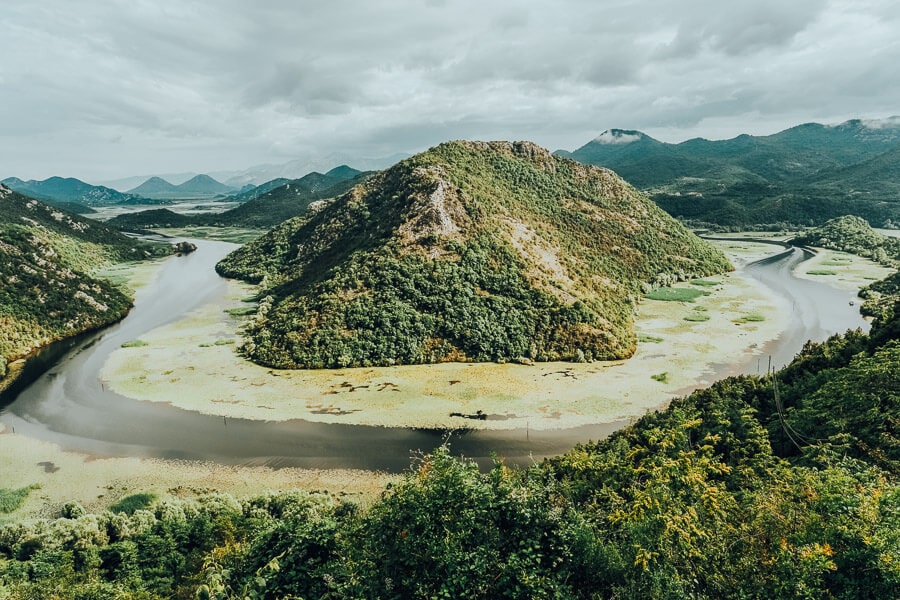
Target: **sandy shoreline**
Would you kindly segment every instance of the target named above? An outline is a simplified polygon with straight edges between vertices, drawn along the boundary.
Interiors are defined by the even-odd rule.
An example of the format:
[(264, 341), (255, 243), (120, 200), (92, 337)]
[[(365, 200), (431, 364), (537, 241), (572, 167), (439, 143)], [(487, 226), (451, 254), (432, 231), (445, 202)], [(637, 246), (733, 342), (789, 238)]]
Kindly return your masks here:
[[(560, 429), (639, 416), (696, 387), (706, 386), (715, 379), (713, 369), (722, 364), (744, 363), (784, 329), (783, 308), (760, 283), (738, 272), (709, 278), (718, 285), (700, 288), (710, 293), (692, 303), (645, 300), (639, 305), (635, 328), (641, 340), (636, 354), (631, 360), (593, 363), (485, 364), (453, 363), (419, 366), (290, 371), (274, 370), (249, 363), (237, 355), (240, 320), (225, 313), (227, 309), (247, 306), (240, 301), (253, 293), (248, 285), (232, 282), (224, 305), (207, 305), (180, 321), (140, 336), (143, 345), (116, 350), (100, 374), (107, 388), (142, 401), (167, 402), (184, 409), (215, 415), (263, 420), (303, 419), (318, 422), (410, 427), (517, 429)], [(742, 242), (719, 243), (736, 263), (744, 263), (772, 253), (772, 246)], [(479, 411), (490, 416), (485, 421), (454, 417), (450, 413), (474, 414)]]

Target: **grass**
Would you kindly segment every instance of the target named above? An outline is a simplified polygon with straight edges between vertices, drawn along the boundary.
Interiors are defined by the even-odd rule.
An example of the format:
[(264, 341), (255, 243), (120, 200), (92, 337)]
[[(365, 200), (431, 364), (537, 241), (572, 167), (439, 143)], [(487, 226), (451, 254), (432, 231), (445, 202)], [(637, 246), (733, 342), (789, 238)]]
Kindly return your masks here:
[(203, 343), (199, 344), (199, 347), (207, 347), (218, 346), (231, 345), (235, 344), (235, 339), (218, 339), (213, 343)]
[(707, 314), (702, 312), (694, 312), (684, 317), (683, 320), (691, 322), (702, 322), (709, 321), (711, 317)]
[(807, 275), (815, 275), (828, 276), (838, 274), (834, 271), (830, 270), (818, 269), (819, 270), (814, 270), (806, 271)]
[(667, 301), (692, 302), (699, 297), (709, 295), (709, 292), (701, 290), (689, 288), (682, 288), (662, 287), (647, 293), (646, 298), (654, 300)]
[(664, 338), (656, 336), (645, 334), (639, 334), (638, 337), (638, 343), (660, 343), (664, 341)]
[(738, 323), (761, 322), (766, 320), (765, 316), (758, 314), (754, 313), (754, 314), (745, 315), (739, 318), (734, 320), (733, 322)]
[(138, 339), (136, 340), (132, 340), (124, 342), (121, 345), (122, 348), (126, 348), (141, 347), (148, 346), (149, 344), (142, 340)]
[(662, 372), (662, 373), (651, 375), (651, 379), (663, 383), (667, 383), (668, 381), (668, 372)]
[(238, 308), (233, 308), (225, 310), (226, 313), (230, 315), (235, 317), (252, 315), (257, 312), (257, 307), (240, 307)]
[(717, 286), (721, 284), (720, 282), (702, 279), (698, 279), (696, 280), (692, 280), (689, 284), (702, 287), (713, 287)]
[(142, 492), (127, 496), (122, 498), (108, 508), (111, 512), (124, 513), (130, 515), (136, 511), (147, 508), (151, 503), (157, 499), (156, 494), (148, 492)]
[(32, 490), (40, 488), (36, 483), (32, 485), (16, 489), (0, 488), (0, 513), (4, 514), (8, 514), (13, 512), (19, 508), (28, 496)]

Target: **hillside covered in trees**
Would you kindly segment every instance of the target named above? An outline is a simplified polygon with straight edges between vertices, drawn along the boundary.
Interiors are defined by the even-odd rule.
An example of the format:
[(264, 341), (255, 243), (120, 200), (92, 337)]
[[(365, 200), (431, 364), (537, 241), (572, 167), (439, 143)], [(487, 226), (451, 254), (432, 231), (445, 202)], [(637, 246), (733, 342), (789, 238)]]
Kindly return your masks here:
[[(143, 493), (120, 499), (109, 512), (87, 515), (77, 503), (64, 506), (57, 517), (10, 523), (0, 528), (0, 596), (13, 600), (37, 598), (186, 598), (699, 598), (895, 598), (900, 596), (900, 444), (900, 305), (898, 301), (868, 336), (854, 331), (805, 348), (791, 364), (773, 376), (728, 378), (678, 401), (602, 441), (581, 445), (566, 454), (526, 469), (507, 468), (500, 458), (488, 473), (444, 447), (413, 462), (409, 472), (369, 507), (313, 492), (281, 492), (241, 500), (215, 493), (195, 500), (161, 499)], [(8, 505), (31, 491), (3, 490)]]
[(9, 362), (51, 342), (111, 323), (123, 317), (131, 306), (131, 301), (123, 292), (109, 283), (89, 275), (94, 269), (117, 262), (136, 260), (171, 253), (168, 247), (137, 242), (96, 222), (86, 220), (60, 209), (21, 195), (0, 184), (0, 327), (0, 386), (6, 387), (3, 381)]
[(677, 144), (661, 142), (639, 131), (609, 130), (573, 152), (558, 153), (586, 163), (611, 168), (632, 184), (645, 191), (670, 214), (691, 221), (735, 229), (777, 225), (821, 225), (827, 220), (848, 214), (859, 216), (876, 226), (888, 226), (900, 222), (900, 168), (897, 159), (900, 148), (900, 120), (892, 118), (873, 122), (853, 120), (833, 126), (809, 122), (769, 136), (742, 135), (728, 140), (691, 139)]
[(632, 322), (634, 301), (653, 286), (731, 269), (725, 256), (699, 239), (613, 173), (554, 156), (528, 142), (450, 142), (403, 161), (307, 215), (286, 222), (231, 254), (216, 267), (220, 274), (263, 283), (259, 313), (247, 328), (246, 354), (259, 363), (286, 368), (401, 364), (475, 360), (574, 360), (629, 357), (637, 345)]

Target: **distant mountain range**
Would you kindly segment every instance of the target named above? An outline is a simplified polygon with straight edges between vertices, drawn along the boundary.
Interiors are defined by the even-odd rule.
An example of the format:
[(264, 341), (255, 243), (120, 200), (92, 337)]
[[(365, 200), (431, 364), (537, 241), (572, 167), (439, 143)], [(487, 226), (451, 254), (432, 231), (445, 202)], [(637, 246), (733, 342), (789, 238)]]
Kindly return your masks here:
[(269, 228), (289, 218), (304, 213), (312, 202), (341, 195), (371, 174), (342, 165), (324, 174), (316, 172), (310, 173), (298, 179), (290, 180), (278, 179), (226, 198), (227, 201), (242, 203), (237, 207), (217, 214), (181, 215), (167, 209), (151, 210), (119, 215), (107, 223), (112, 226), (129, 230), (165, 227), (180, 227), (191, 225), (233, 226), (255, 228)]
[(89, 207), (107, 206), (117, 204), (132, 203), (141, 199), (136, 195), (122, 192), (103, 186), (95, 186), (74, 178), (53, 177), (40, 181), (33, 180), (25, 181), (15, 177), (10, 177), (0, 182), (12, 190), (29, 197), (35, 198), (71, 211), (80, 213), (93, 212)]
[(675, 216), (733, 226), (764, 223), (820, 224), (829, 219), (849, 213), (864, 217), (875, 225), (900, 217), (900, 205), (897, 201), (900, 188), (900, 116), (879, 121), (852, 120), (833, 126), (811, 123), (797, 126), (769, 136), (742, 135), (728, 140), (712, 141), (698, 138), (675, 144), (661, 142), (640, 131), (611, 129), (572, 152), (556, 151), (560, 155), (588, 164), (610, 168), (630, 182), (648, 192), (662, 207)]
[(175, 185), (159, 177), (151, 177), (140, 185), (132, 189), (128, 193), (142, 197), (160, 200), (193, 199), (206, 199), (230, 194), (238, 190), (237, 188), (223, 184), (209, 176), (200, 174), (181, 184)]

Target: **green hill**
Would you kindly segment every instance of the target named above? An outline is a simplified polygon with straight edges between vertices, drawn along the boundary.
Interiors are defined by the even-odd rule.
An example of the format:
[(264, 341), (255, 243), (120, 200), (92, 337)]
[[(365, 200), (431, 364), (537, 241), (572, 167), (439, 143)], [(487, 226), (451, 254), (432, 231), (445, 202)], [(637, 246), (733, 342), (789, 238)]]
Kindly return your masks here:
[(32, 197), (65, 209), (69, 209), (80, 205), (88, 207), (115, 205), (142, 200), (133, 194), (123, 193), (105, 186), (94, 186), (74, 178), (53, 177), (40, 181), (33, 180), (25, 181), (12, 177), (0, 182), (8, 188), (27, 196)]
[(374, 364), (421, 363), (455, 360), (505, 360), (523, 356), (538, 360), (628, 357), (634, 352), (633, 307), (641, 293), (654, 285), (731, 269), (723, 255), (693, 235), (615, 174), (555, 156), (531, 143), (449, 142), (401, 162), (311, 213), (288, 221), (233, 253), (216, 267), (221, 274), (264, 283), (259, 317), (248, 326), (245, 353), (255, 361), (279, 367), (325, 367)]
[(585, 163), (611, 168), (635, 185), (646, 190), (657, 203), (673, 216), (732, 227), (743, 227), (770, 224), (820, 225), (827, 220), (850, 213), (860, 216), (877, 225), (900, 218), (898, 154), (900, 150), (900, 120), (889, 119), (874, 123), (852, 120), (833, 127), (809, 122), (769, 136), (742, 135), (728, 140), (693, 139), (677, 144), (662, 143), (638, 131), (610, 130), (571, 153), (559, 153)]
[(195, 218), (198, 224), (222, 226), (230, 226), (268, 229), (292, 217), (305, 213), (311, 203), (343, 194), (355, 185), (369, 177), (370, 173), (364, 173), (348, 168), (331, 175), (313, 172), (295, 180), (290, 180), (275, 188), (261, 193), (234, 208), (215, 215), (200, 215)]
[(822, 226), (794, 239), (792, 243), (809, 245), (843, 251), (871, 258), (877, 262), (890, 266), (900, 262), (900, 238), (889, 237), (874, 231), (864, 219), (850, 215), (846, 215), (829, 221)]
[(7, 363), (51, 342), (108, 324), (122, 318), (131, 306), (131, 301), (124, 293), (106, 281), (89, 276), (94, 269), (117, 262), (141, 259), (171, 252), (167, 247), (139, 243), (99, 223), (86, 220), (0, 186), (0, 292), (0, 380), (5, 376)]
[(122, 230), (131, 231), (158, 228), (176, 228), (196, 224), (197, 220), (195, 216), (177, 213), (169, 209), (161, 208), (121, 214), (109, 219), (105, 224), (110, 227)]

